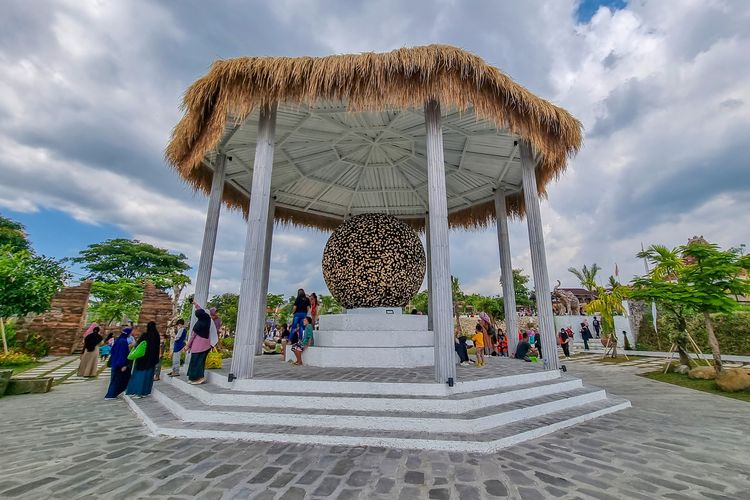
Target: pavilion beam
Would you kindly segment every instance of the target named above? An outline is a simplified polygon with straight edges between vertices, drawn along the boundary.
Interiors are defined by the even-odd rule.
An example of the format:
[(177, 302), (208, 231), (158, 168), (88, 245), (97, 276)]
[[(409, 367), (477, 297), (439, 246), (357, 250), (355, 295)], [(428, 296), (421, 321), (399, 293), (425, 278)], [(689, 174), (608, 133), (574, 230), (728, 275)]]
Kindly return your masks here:
[(453, 311), (451, 287), (447, 201), (440, 106), (436, 100), (429, 100), (425, 106), (425, 116), (428, 182), (430, 242), (432, 316), (435, 352), (435, 380), (439, 383), (453, 383), (456, 378), (456, 368), (454, 356)]
[(224, 188), (226, 159), (226, 155), (220, 154), (217, 158), (214, 168), (203, 239), (196, 280), (194, 299), (196, 303), (205, 308), (208, 300), (209, 289), (218, 228), (218, 224), (220, 213)]
[(263, 257), (263, 269), (261, 282), (262, 290), (260, 298), (261, 300), (259, 315), (264, 319), (258, 334), (258, 339), (255, 350), (255, 355), (262, 355), (263, 351), (263, 346), (265, 326), (265, 322), (267, 305), (267, 298), (269, 283), (273, 233), (274, 227), (275, 197), (272, 196), (269, 198), (268, 217), (266, 228), (266, 238)]
[(534, 284), (537, 306), (539, 329), (544, 367), (548, 369), (559, 369), (560, 367), (553, 316), (548, 271), (547, 266), (536, 176), (536, 164), (530, 144), (526, 141), (521, 141), (520, 148), (522, 167), (522, 177), (526, 216), (528, 228)]
[(508, 351), (509, 355), (514, 354), (518, 343), (518, 316), (517, 316), (510, 247), (506, 201), (506, 193), (499, 189), (495, 191), (495, 206), (498, 243), (500, 261), (504, 311), (505, 315), (506, 336), (508, 341)]
[(269, 213), (271, 184), (273, 164), (275, 127), (276, 119), (276, 105), (261, 107), (259, 119), (247, 228), (245, 249), (238, 308), (237, 328), (229, 379), (247, 379), (252, 377), (258, 332), (262, 327), (265, 316), (260, 314), (261, 298), (263, 291), (263, 272)]

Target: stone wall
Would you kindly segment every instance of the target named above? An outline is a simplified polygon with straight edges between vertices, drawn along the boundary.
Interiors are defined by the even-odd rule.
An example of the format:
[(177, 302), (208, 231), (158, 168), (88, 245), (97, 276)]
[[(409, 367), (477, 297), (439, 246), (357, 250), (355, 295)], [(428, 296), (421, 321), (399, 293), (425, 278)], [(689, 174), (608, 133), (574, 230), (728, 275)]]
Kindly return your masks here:
[(92, 281), (87, 279), (78, 286), (64, 288), (55, 295), (51, 303), (50, 310), (42, 314), (32, 315), (19, 319), (16, 328), (18, 341), (22, 342), (31, 334), (37, 334), (46, 340), (50, 347), (50, 354), (65, 355), (80, 351), (82, 344), (82, 337), (85, 326), (85, 322), (89, 297)]
[(172, 299), (167, 293), (157, 288), (151, 283), (147, 283), (144, 289), (142, 304), (139, 319), (139, 324), (142, 331), (145, 331), (145, 327), (148, 322), (152, 321), (156, 322), (159, 333), (164, 336), (167, 332), (167, 327), (172, 315)]

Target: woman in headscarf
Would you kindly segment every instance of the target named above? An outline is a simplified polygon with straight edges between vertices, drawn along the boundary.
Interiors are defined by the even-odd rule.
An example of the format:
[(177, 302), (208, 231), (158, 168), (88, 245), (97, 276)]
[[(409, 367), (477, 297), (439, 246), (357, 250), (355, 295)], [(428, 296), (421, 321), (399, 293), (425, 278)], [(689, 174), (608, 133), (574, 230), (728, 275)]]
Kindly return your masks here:
[(127, 358), (130, 350), (128, 340), (132, 331), (132, 328), (123, 328), (122, 333), (113, 344), (110, 355), (111, 375), (111, 379), (105, 400), (109, 401), (114, 400), (127, 388), (130, 377), (130, 363)]
[(489, 355), (496, 353), (493, 347), (496, 339), (492, 339), (494, 335), (496, 338), (496, 331), (491, 322), (489, 315), (485, 312), (479, 312), (480, 323), (482, 328), (484, 346), (484, 354)]
[(81, 377), (96, 377), (98, 369), (98, 357), (97, 346), (101, 343), (103, 339), (100, 333), (100, 328), (96, 323), (92, 323), (88, 328), (84, 334), (84, 347), (80, 359), (78, 374)]
[(217, 310), (214, 306), (209, 309), (209, 314), (214, 323), (214, 324), (216, 328), (217, 334), (221, 335), (222, 320), (218, 314)]
[(202, 384), (206, 382), (205, 373), (205, 365), (207, 356), (212, 346), (211, 335), (211, 329), (216, 326), (208, 312), (202, 309), (199, 304), (194, 303), (194, 314), (195, 318), (190, 338), (187, 345), (187, 349), (191, 354), (188, 369), (188, 378), (190, 384)]
[(157, 330), (155, 322), (151, 321), (147, 325), (146, 331), (140, 337), (137, 344), (130, 357), (135, 359), (132, 375), (128, 384), (126, 394), (138, 397), (144, 397), (150, 395), (153, 386), (155, 369), (160, 360), (160, 336)]

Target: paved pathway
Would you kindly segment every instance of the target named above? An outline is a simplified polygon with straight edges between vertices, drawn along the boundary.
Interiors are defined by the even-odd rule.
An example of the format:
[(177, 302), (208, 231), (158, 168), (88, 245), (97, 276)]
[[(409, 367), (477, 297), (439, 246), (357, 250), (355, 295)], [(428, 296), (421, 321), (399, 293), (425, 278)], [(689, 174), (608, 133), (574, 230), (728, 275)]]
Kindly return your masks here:
[[(631, 360), (617, 363), (603, 361), (603, 353), (594, 353), (592, 354), (580, 352), (570, 358), (566, 359), (561, 356), (562, 363), (569, 367), (571, 364), (582, 365), (604, 365), (615, 368), (618, 367), (635, 367), (640, 369), (639, 372), (643, 372), (663, 370), (666, 363), (667, 357), (659, 358), (641, 358), (629, 356)], [(727, 368), (732, 368), (749, 367), (750, 363), (738, 362), (724, 361), (723, 366)], [(700, 365), (704, 363), (701, 361), (695, 360)], [(675, 356), (672, 361), (676, 361), (679, 359)]]
[(0, 477), (0, 498), (214, 498), (296, 499), (307, 498), (415, 499), (544, 498), (655, 499), (711, 498), (750, 499), (750, 436), (748, 432), (749, 403), (652, 381), (635, 375), (638, 367), (614, 367), (600, 364), (570, 363), (569, 371), (632, 401), (633, 408), (490, 455), (355, 448), (197, 440), (159, 439), (149, 436), (122, 401), (106, 403), (101, 399), (107, 384), (103, 377), (90, 383), (58, 386), (49, 394), (0, 398), (0, 445), (3, 467)]
[[(77, 374), (80, 361), (80, 356), (50, 356), (41, 359), (43, 364), (14, 376), (14, 378), (20, 378), (25, 379), (41, 377), (54, 377), (54, 384), (67, 384), (78, 383), (93, 380), (89, 378), (79, 377)], [(99, 361), (98, 365), (100, 375), (105, 368), (105, 362)]]

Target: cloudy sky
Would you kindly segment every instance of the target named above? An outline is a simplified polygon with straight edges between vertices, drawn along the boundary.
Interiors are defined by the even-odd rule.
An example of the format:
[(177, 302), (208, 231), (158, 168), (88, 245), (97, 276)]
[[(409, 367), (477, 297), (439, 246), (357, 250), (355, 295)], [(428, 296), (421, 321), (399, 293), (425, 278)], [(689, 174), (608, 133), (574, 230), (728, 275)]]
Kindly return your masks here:
[[(213, 60), (244, 55), (310, 55), (383, 50), (430, 43), (452, 44), (474, 52), (539, 95), (569, 110), (585, 124), (585, 146), (559, 182), (551, 186), (542, 212), (551, 280), (576, 285), (566, 268), (594, 262), (604, 267), (603, 280), (618, 266), (624, 280), (643, 270), (635, 256), (641, 242), (679, 245), (696, 233), (725, 247), (750, 242), (750, 173), (747, 150), (750, 137), (750, 3), (744, 0), (474, 1), (241, 1), (4, 1), (0, 21), (0, 212), (25, 223), (36, 248), (49, 256), (72, 256), (88, 244), (112, 237), (132, 237), (187, 254), (193, 266), (197, 263), (205, 216), (206, 198), (187, 189), (163, 161), (163, 149), (180, 114), (178, 106), (184, 89), (207, 70)], [(276, 227), (270, 291), (289, 294), (299, 286), (323, 291), (320, 257), (327, 237), (324, 233)], [(480, 232), (451, 232), (451, 266), (466, 290), (495, 295), (500, 292), (495, 228)], [(238, 291), (244, 236), (243, 221), (238, 214), (223, 211), (211, 292)], [(525, 220), (510, 225), (514, 265), (531, 273)]]

